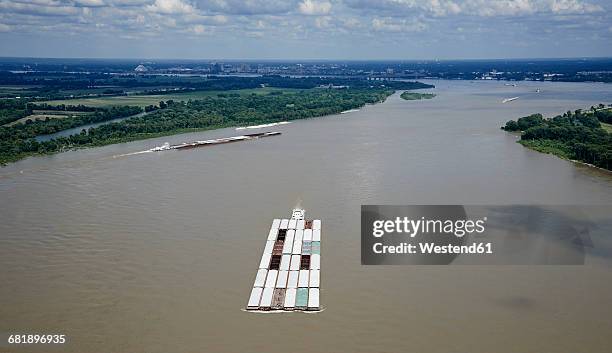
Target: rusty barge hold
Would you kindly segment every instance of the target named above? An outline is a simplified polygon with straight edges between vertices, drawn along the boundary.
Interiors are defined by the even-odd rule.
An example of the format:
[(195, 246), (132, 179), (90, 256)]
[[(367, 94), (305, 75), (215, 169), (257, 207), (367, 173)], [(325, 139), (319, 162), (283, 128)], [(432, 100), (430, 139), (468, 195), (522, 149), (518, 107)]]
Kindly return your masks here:
[(320, 264), (321, 220), (305, 220), (305, 210), (297, 208), (293, 210), (291, 219), (274, 219), (271, 226), (246, 308), (250, 311), (320, 311)]

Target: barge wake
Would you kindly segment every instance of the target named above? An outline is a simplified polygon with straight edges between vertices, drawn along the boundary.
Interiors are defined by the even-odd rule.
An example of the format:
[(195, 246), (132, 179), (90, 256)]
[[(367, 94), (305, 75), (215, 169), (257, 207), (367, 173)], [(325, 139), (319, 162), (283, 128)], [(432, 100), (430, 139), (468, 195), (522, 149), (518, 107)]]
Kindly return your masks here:
[(502, 100), (502, 103), (506, 103), (511, 102), (515, 100), (519, 99), (519, 97), (513, 97), (511, 98), (507, 98)]
[(265, 124), (248, 126), (244, 127), (238, 127), (234, 130), (256, 129), (271, 127), (281, 125), (290, 124), (290, 122), (286, 121), (281, 121), (283, 122), (278, 122)]

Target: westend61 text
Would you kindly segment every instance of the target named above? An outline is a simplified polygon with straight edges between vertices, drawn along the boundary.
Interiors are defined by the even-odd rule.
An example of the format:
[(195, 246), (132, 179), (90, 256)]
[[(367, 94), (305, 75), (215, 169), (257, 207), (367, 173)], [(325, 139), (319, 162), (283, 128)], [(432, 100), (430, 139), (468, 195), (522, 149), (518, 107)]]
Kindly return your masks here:
[(492, 254), (493, 252), (492, 244), (488, 242), (480, 242), (469, 245), (455, 245), (451, 244), (443, 245), (437, 245), (433, 243), (419, 243), (418, 246), (416, 244), (402, 243), (398, 245), (384, 245), (381, 243), (377, 243), (373, 244), (373, 252), (377, 254)]

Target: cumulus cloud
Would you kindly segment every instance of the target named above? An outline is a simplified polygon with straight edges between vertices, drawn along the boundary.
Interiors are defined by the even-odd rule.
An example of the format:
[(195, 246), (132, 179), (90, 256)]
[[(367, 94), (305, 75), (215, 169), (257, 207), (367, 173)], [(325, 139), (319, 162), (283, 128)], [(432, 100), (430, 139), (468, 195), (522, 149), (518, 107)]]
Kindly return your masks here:
[(299, 4), (298, 8), (300, 13), (307, 15), (325, 15), (330, 13), (332, 6), (330, 2), (309, 0), (305, 0)]
[[(460, 38), (471, 43), (503, 43), (502, 50), (517, 43), (535, 43), (534, 38), (547, 38), (539, 43), (568, 41), (572, 38), (597, 38), (612, 40), (612, 4), (607, 0), (0, 0), (0, 38), (11, 47), (19, 46), (11, 37), (19, 32), (20, 38), (30, 35), (36, 43), (42, 38), (60, 37), (66, 35), (82, 35), (84, 40), (94, 45), (96, 37), (124, 39), (171, 40), (179, 46), (183, 35), (209, 35), (214, 32), (218, 42), (249, 38), (267, 38), (269, 43), (281, 43), (292, 51), (307, 40), (315, 46), (320, 44), (328, 49), (350, 46), (355, 42), (375, 40), (374, 44), (384, 46), (388, 37), (396, 41), (393, 48), (408, 47), (417, 43), (434, 47), (439, 42), (446, 42), (445, 48), (451, 47)], [(384, 36), (384, 33), (398, 33), (403, 35)], [(404, 46), (396, 46), (399, 41), (406, 41)], [(580, 53), (588, 53), (589, 49), (582, 48)]]
[(75, 15), (79, 13), (79, 10), (73, 6), (65, 6), (53, 1), (26, 3), (14, 1), (0, 1), (0, 8), (3, 12), (42, 16), (64, 16)]
[(220, 25), (227, 24), (229, 21), (228, 17), (224, 15), (202, 15), (195, 13), (187, 14), (182, 17), (186, 22), (191, 23), (198, 23), (212, 25)]
[(189, 3), (182, 0), (156, 0), (153, 4), (146, 6), (146, 9), (151, 12), (159, 13), (164, 14), (187, 14), (192, 13), (196, 11), (194, 7)]
[(465, 0), (461, 1), (457, 0), (345, 0), (346, 4), (351, 8), (363, 10), (372, 9), (398, 14), (419, 11), (435, 16), (472, 15), (488, 17), (497, 16), (508, 16), (527, 15), (536, 13), (571, 14), (582, 14), (603, 11), (602, 6), (579, 0)]
[(556, 13), (567, 14), (574, 14), (578, 13), (580, 14), (598, 12), (603, 11), (602, 7), (598, 5), (588, 3), (584, 3), (576, 0), (554, 0), (551, 4), (551, 8), (552, 12)]
[(250, 0), (246, 1), (242, 0), (200, 0), (199, 4), (201, 8), (218, 13), (238, 15), (276, 14), (285, 13), (289, 12), (294, 6), (295, 0)]
[(532, 14), (537, 10), (535, 3), (529, 0), (517, 0), (495, 1), (490, 1), (490, 2), (479, 0), (473, 0), (470, 2), (466, 2), (462, 10), (470, 12), (482, 16), (506, 16)]

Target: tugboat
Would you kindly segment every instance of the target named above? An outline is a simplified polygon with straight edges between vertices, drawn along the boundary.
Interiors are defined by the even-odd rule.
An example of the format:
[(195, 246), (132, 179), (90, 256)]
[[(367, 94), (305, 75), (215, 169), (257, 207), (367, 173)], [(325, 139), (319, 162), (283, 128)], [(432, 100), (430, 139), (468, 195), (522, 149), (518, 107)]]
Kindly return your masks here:
[(299, 220), (303, 220), (305, 215), (305, 211), (303, 209), (295, 208), (297, 209), (293, 209), (291, 219)]

